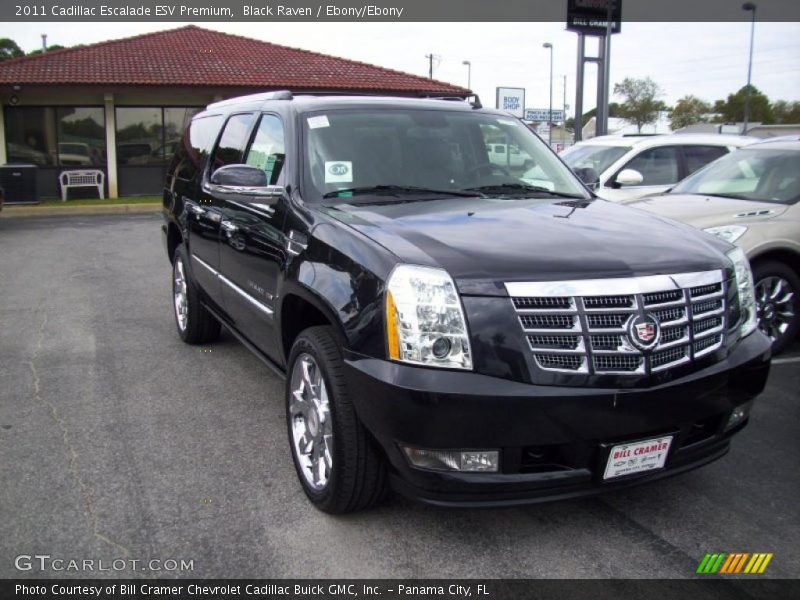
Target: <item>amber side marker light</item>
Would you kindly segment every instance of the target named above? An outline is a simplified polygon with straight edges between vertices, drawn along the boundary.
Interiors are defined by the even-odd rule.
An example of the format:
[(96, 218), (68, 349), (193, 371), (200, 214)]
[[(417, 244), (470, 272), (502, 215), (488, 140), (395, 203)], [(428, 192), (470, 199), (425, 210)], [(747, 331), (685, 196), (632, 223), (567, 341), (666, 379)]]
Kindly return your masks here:
[(398, 327), (397, 325), (398, 317), (397, 310), (391, 292), (387, 291), (386, 302), (386, 330), (387, 332), (389, 359), (400, 360), (400, 347)]

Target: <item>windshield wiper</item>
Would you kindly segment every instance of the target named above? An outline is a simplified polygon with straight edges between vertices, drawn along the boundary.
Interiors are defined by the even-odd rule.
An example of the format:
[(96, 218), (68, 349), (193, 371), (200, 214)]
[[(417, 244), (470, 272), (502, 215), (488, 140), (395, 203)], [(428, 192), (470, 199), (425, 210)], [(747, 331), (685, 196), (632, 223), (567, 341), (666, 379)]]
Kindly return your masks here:
[(429, 188), (413, 186), (387, 185), (370, 186), (349, 188), (332, 191), (323, 195), (323, 199), (336, 198), (347, 198), (351, 196), (368, 194), (397, 196), (404, 195), (422, 195), (426, 194), (445, 195), (456, 197), (481, 197), (485, 196), (479, 190), (454, 190)]
[(586, 198), (582, 196), (553, 191), (545, 187), (518, 183), (506, 183), (500, 184), (481, 186), (467, 189), (466, 191), (471, 191), (480, 192), (486, 194), (491, 194), (527, 193), (533, 193), (538, 194), (542, 193), (557, 197), (572, 199), (585, 200)]

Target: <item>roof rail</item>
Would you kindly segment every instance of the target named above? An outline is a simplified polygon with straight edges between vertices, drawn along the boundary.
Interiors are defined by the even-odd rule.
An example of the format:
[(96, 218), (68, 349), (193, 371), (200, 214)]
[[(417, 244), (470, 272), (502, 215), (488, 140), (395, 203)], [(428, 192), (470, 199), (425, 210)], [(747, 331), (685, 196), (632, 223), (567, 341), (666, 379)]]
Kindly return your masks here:
[(478, 109), (483, 107), (477, 94), (472, 94), (465, 97), (457, 96), (427, 96), (426, 98), (437, 100), (449, 101), (468, 102), (473, 108)]
[(209, 104), (206, 109), (215, 109), (227, 106), (238, 104), (245, 102), (251, 102), (277, 100), (293, 100), (293, 93), (288, 90), (278, 90), (280, 91), (265, 92), (232, 98)]

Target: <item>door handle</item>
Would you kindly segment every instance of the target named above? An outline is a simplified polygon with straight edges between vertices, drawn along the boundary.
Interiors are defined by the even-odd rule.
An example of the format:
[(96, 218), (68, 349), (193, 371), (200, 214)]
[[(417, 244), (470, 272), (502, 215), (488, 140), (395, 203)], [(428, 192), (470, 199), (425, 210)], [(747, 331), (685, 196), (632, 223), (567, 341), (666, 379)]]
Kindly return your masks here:
[(206, 209), (194, 203), (186, 204), (190, 212), (197, 217), (201, 217), (206, 213)]
[(251, 203), (251, 206), (260, 212), (264, 213), (265, 215), (270, 217), (274, 215), (275, 211), (275, 207), (267, 204), (257, 203)]
[(233, 223), (229, 221), (223, 220), (220, 226), (226, 233), (230, 234), (239, 231), (239, 227)]

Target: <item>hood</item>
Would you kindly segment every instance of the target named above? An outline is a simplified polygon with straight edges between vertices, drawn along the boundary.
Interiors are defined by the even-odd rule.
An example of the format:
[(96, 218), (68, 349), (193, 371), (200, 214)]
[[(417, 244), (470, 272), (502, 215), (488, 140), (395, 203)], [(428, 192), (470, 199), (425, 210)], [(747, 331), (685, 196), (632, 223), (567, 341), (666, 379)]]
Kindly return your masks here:
[(788, 206), (771, 202), (753, 201), (695, 194), (665, 194), (656, 196), (642, 198), (621, 202), (627, 206), (634, 207), (701, 228), (723, 225), (736, 224), (769, 219), (779, 216), (787, 210)]
[(688, 226), (604, 201), (559, 201), (536, 199), (453, 198), (379, 205), (338, 205), (325, 210), (328, 214), (381, 244), (404, 262), (446, 268), (463, 294), (505, 295), (504, 282), (617, 277), (709, 270), (723, 267), (722, 254), (730, 245)]

